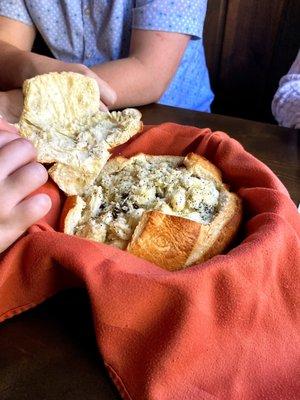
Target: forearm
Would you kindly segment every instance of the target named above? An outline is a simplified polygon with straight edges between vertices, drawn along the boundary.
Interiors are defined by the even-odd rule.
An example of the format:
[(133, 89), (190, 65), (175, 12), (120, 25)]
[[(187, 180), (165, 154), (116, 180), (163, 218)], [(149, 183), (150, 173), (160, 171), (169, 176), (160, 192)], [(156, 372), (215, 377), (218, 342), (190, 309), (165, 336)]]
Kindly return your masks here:
[(18, 49), (18, 48), (3, 41), (0, 41), (0, 52), (1, 56), (0, 61), (0, 90), (8, 90), (18, 88), (22, 86), (24, 80), (28, 74), (29, 64), (30, 64), (29, 57), (29, 52)]
[[(27, 51), (21, 50), (12, 45), (0, 40), (0, 52), (1, 56), (0, 61), (0, 90), (9, 90), (19, 88), (21, 88), (25, 80), (33, 77), (41, 73), (45, 70), (49, 72), (58, 70), (58, 62), (54, 59)], [(62, 69), (65, 64), (63, 63)]]
[(141, 61), (134, 57), (130, 57), (118, 60), (95, 66), (91, 68), (97, 75), (108, 83), (117, 92), (117, 100), (113, 107), (114, 108), (120, 108), (143, 105), (158, 101), (166, 87), (166, 83), (159, 76), (155, 76), (154, 72), (149, 68), (144, 65)]

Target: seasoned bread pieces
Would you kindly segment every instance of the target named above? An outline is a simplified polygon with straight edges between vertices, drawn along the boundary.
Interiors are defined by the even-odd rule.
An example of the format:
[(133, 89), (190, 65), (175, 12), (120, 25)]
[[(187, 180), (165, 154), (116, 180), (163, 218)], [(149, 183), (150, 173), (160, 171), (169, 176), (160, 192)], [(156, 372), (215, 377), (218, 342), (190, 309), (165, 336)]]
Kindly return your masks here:
[(99, 87), (94, 79), (72, 72), (63, 72), (61, 73), (51, 73), (35, 77), (26, 81), (23, 86), (24, 98), (24, 107), (19, 124), (21, 135), (31, 140), (37, 149), (38, 161), (44, 163), (55, 163), (48, 171), (52, 178), (65, 193), (69, 195), (81, 194), (92, 184), (110, 156), (109, 150), (125, 142), (142, 129), (141, 114), (137, 109), (126, 109), (121, 112), (103, 112), (99, 110), (100, 102)]
[(108, 162), (100, 173), (94, 186), (82, 196), (75, 196), (68, 198), (62, 218), (62, 229), (65, 233), (73, 234), (116, 246), (157, 264), (169, 270), (176, 270), (203, 261), (221, 252), (226, 248), (238, 229), (242, 214), (241, 201), (236, 195), (228, 191), (222, 182), (219, 170), (203, 157), (191, 153), (186, 157), (137, 155), (129, 159), (118, 157)]
[(24, 104), (21, 122), (26, 122), (45, 131), (53, 129), (66, 136), (73, 137), (77, 130), (77, 125), (84, 121), (98, 112), (99, 108), (100, 95), (99, 86), (95, 80), (77, 73), (69, 72), (65, 72), (59, 73), (56, 72), (37, 76), (24, 82), (23, 86)]

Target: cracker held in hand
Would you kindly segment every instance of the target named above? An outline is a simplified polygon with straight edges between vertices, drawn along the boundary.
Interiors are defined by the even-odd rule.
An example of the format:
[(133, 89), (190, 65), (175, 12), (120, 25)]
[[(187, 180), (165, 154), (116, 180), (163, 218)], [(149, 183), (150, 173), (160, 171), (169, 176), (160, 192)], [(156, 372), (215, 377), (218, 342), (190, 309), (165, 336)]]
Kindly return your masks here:
[(22, 136), (27, 138), (33, 143), (37, 150), (39, 162), (54, 164), (49, 170), (49, 174), (62, 190), (69, 195), (75, 195), (83, 193), (93, 183), (110, 156), (109, 150), (125, 142), (142, 129), (141, 114), (137, 109), (126, 109), (121, 112), (103, 112), (99, 110), (100, 104), (100, 98), (99, 87), (94, 79), (72, 72), (55, 73), (41, 75), (25, 81), (23, 88), (24, 98), (24, 107), (19, 124), (20, 132)]
[(191, 152), (187, 157), (138, 155), (130, 158), (118, 157), (108, 162), (102, 170), (94, 185), (83, 196), (72, 196), (67, 199), (62, 217), (62, 230), (66, 233), (113, 245), (159, 265), (167, 270), (177, 270), (204, 261), (221, 252), (227, 247), (236, 233), (241, 220), (242, 211), (241, 202), (237, 195), (230, 192), (222, 182), (220, 171), (206, 159)]

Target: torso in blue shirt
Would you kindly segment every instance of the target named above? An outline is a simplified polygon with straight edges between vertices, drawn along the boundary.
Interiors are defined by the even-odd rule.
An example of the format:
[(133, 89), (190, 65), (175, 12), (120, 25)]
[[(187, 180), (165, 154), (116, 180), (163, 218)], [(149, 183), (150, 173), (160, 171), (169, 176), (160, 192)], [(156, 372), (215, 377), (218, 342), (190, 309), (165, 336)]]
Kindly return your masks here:
[(202, 40), (203, 23), (206, 10), (206, 0), (115, 0), (111, 1), (99, 0), (0, 0), (0, 15), (15, 19), (35, 26), (42, 35), (53, 54), (56, 58), (67, 62), (80, 63), (90, 66), (126, 57), (128, 56), (132, 29), (156, 30), (181, 33), (191, 35), (192, 38), (189, 43), (176, 73), (159, 102), (163, 104), (204, 111), (209, 111), (213, 97), (210, 87)]

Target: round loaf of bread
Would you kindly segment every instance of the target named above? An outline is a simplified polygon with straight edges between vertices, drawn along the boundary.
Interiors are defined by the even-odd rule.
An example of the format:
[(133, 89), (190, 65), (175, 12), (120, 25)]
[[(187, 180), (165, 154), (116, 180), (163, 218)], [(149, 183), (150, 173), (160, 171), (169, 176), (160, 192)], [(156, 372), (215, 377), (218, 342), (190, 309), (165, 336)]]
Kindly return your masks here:
[(186, 157), (168, 156), (155, 156), (140, 154), (130, 158), (118, 157), (111, 160), (105, 165), (94, 184), (83, 195), (68, 197), (62, 216), (61, 229), (66, 233), (113, 245), (145, 259), (171, 271), (181, 269), (204, 261), (224, 251), (228, 246), (237, 232), (242, 217), (242, 207), (240, 198), (228, 190), (222, 180), (220, 171), (211, 163), (203, 157), (190, 152)]

